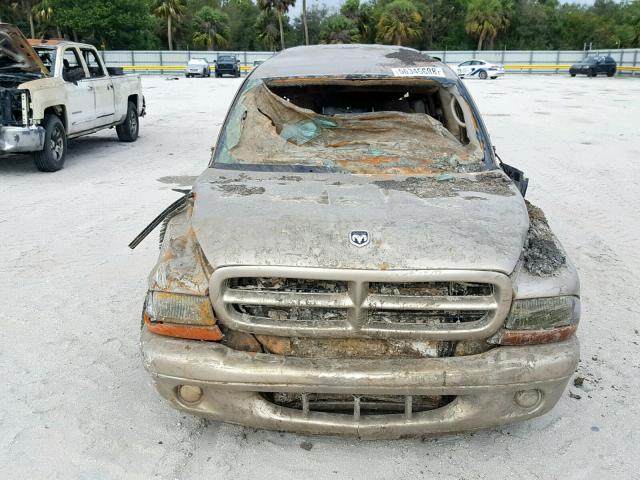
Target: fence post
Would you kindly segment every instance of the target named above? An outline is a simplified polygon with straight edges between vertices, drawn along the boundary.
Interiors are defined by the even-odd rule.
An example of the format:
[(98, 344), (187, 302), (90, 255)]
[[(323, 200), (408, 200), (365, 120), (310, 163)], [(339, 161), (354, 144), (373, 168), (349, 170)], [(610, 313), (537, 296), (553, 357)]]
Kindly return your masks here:
[[(556, 66), (559, 67), (560, 61), (560, 50), (557, 51), (556, 60)], [(556, 68), (555, 71), (556, 74), (560, 73), (559, 72), (559, 68)]]
[[(133, 67), (135, 67), (135, 57), (134, 52), (135, 51), (131, 50), (131, 62)], [(135, 73), (135, 68), (133, 70)]]
[[(635, 49), (633, 63), (633, 67), (636, 67), (637, 65), (637, 63), (638, 49)], [(632, 71), (632, 76), (635, 76), (635, 70)]]
[(503, 48), (503, 49), (501, 57), (501, 63), (504, 67), (505, 54), (506, 48), (506, 44)]
[(533, 64), (533, 50), (530, 51), (529, 66), (529, 74), (533, 73), (532, 72), (532, 68), (531, 68)]
[[(159, 51), (160, 57), (160, 65), (162, 68), (163, 64), (163, 51), (161, 50)], [(162, 76), (164, 74), (164, 70), (161, 68), (160, 72)]]
[(447, 50), (445, 46), (445, 50), (443, 52), (443, 57), (442, 62), (445, 63), (446, 63), (446, 60)]
[(472, 59), (475, 59), (476, 57), (476, 50), (473, 50)]

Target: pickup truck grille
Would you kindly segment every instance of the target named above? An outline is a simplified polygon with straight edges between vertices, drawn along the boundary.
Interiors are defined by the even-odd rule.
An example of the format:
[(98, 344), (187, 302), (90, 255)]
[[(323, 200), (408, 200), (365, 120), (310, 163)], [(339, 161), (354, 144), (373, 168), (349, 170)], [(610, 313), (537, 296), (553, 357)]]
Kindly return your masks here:
[(494, 272), (455, 270), (405, 270), (383, 271), (274, 267), (225, 267), (213, 271), (210, 288), (214, 309), (219, 320), (230, 328), (251, 333), (287, 336), (332, 337), (399, 338), (452, 340), (486, 338), (497, 330), (506, 317), (511, 302), (511, 284), (507, 276)]

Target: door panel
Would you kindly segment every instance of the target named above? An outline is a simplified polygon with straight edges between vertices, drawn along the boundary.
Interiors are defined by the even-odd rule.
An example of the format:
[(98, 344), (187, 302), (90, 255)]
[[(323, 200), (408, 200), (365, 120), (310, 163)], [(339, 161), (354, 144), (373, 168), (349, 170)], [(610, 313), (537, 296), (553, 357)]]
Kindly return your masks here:
[(90, 76), (88, 80), (94, 89), (95, 99), (95, 118), (93, 124), (96, 127), (113, 123), (115, 119), (115, 98), (112, 79), (109, 78), (102, 63), (93, 49), (81, 49), (83, 59), (85, 63)]
[(94, 88), (90, 83), (79, 55), (75, 48), (69, 47), (63, 52), (63, 62), (62, 77), (65, 82), (64, 88), (66, 93), (67, 101), (68, 133), (75, 133), (92, 128), (95, 117), (95, 99)]

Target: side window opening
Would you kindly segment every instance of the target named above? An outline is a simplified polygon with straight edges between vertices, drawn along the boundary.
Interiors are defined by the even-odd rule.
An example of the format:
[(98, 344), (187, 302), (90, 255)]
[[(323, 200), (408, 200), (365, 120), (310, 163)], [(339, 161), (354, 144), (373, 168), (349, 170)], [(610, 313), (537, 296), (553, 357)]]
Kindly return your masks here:
[(86, 78), (85, 72), (79, 57), (75, 49), (69, 48), (65, 50), (63, 57), (63, 66), (62, 75), (64, 80), (68, 82), (76, 82), (85, 78)]
[(100, 78), (105, 76), (103, 69), (94, 51), (89, 49), (83, 49), (82, 52), (89, 71), (89, 73), (91, 78)]

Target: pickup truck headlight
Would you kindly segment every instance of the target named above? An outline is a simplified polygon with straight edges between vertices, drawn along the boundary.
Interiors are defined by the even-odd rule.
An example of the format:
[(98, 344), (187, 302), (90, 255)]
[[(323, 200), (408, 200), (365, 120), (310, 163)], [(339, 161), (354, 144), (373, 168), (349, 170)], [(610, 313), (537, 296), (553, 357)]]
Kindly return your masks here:
[(145, 302), (143, 317), (145, 325), (151, 332), (162, 335), (193, 339), (216, 341), (223, 339), (222, 333), (216, 325), (216, 321), (209, 298), (205, 296), (193, 295), (155, 291), (150, 291)]
[(515, 300), (503, 328), (495, 336), (491, 338), (491, 342), (506, 345), (536, 344), (558, 342), (566, 339), (575, 332), (580, 316), (580, 301), (578, 297), (572, 296), (555, 297)]

